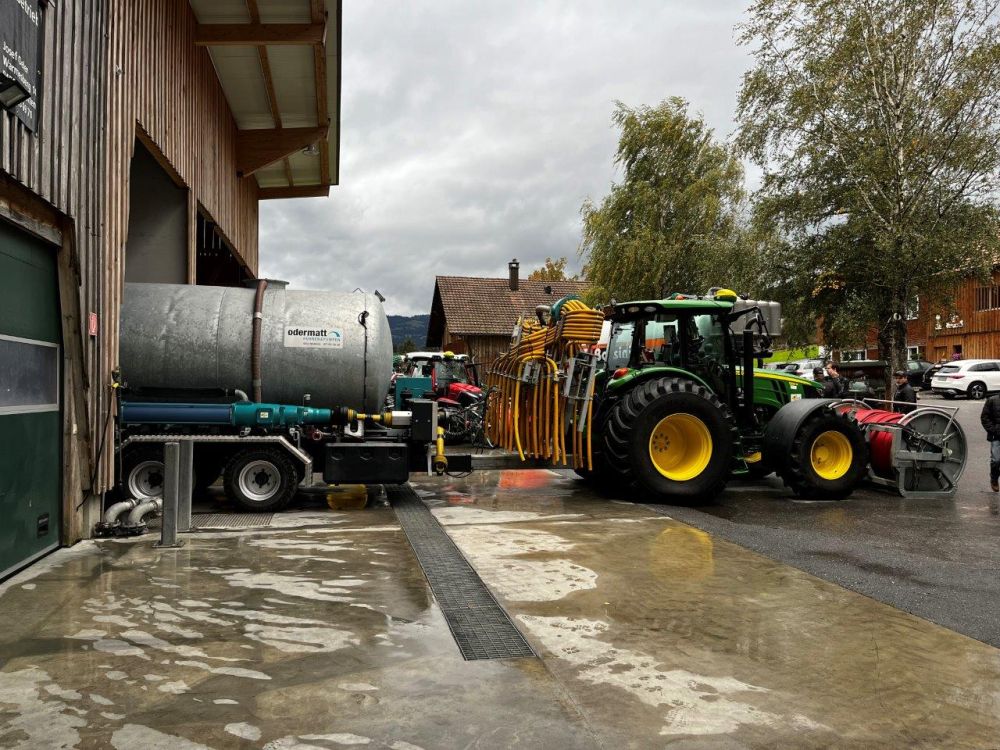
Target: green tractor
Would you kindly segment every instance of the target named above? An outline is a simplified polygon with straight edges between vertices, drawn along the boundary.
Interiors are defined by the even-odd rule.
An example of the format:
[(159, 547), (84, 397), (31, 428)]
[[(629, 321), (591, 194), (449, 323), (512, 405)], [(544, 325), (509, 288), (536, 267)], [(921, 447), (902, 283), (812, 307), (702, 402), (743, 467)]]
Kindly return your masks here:
[(819, 383), (762, 368), (763, 358), (770, 356), (771, 333), (780, 333), (780, 307), (777, 303), (745, 301), (729, 290), (712, 290), (705, 296), (675, 294), (667, 299), (614, 304), (606, 313), (611, 325), (605, 360), (593, 379), (593, 468), (577, 472), (595, 484), (674, 502), (693, 503), (716, 496), (732, 476), (761, 477), (775, 471), (796, 495), (816, 499), (839, 499), (848, 495), (866, 474), (868, 452), (864, 435), (856, 424), (830, 406), (836, 402), (822, 398)]

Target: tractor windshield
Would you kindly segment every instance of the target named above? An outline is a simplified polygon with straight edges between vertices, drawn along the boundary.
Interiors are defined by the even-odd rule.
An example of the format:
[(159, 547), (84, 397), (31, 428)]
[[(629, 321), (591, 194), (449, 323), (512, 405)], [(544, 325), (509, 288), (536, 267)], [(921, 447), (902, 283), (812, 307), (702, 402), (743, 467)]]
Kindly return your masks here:
[(607, 367), (612, 370), (629, 366), (633, 344), (633, 336), (635, 328), (634, 322), (615, 323), (607, 349)]
[(456, 359), (443, 359), (435, 363), (436, 378), (439, 385), (446, 385), (452, 383), (464, 383), (468, 382), (468, 377), (464, 363)]
[(679, 311), (675, 313), (662, 313), (635, 321), (620, 321), (615, 326), (608, 346), (607, 367), (612, 370), (623, 367), (666, 366), (697, 370), (717, 370), (726, 363), (725, 335), (723, 324), (719, 317), (710, 313), (695, 314)]

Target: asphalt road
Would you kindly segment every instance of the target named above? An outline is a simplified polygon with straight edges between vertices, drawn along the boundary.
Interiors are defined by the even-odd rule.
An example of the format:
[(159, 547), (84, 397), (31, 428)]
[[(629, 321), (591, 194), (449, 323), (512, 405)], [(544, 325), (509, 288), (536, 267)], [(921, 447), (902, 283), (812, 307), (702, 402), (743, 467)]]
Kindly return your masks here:
[(1000, 498), (988, 488), (988, 445), (978, 419), (983, 402), (947, 401), (922, 393), (922, 402), (958, 407), (958, 419), (966, 433), (970, 455), (955, 498), (948, 500), (906, 500), (881, 490), (865, 489), (840, 502), (814, 502), (793, 499), (773, 477), (758, 484), (731, 485), (715, 503), (695, 508), (662, 505), (653, 507), (670, 516), (725, 539), (999, 648), (1000, 642)]

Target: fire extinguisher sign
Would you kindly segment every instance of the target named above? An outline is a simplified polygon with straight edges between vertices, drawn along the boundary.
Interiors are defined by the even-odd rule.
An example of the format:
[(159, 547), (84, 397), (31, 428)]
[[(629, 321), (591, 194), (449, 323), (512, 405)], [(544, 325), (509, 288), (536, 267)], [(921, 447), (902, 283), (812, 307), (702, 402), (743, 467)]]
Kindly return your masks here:
[(339, 349), (343, 348), (343, 329), (314, 326), (298, 326), (290, 325), (285, 327), (284, 340), (284, 346), (290, 348), (328, 348)]

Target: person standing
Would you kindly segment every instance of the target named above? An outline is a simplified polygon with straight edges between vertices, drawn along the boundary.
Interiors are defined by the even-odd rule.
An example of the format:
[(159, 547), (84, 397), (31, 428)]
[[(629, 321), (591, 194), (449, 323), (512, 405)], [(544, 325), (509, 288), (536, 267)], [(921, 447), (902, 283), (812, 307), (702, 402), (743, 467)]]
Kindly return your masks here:
[(848, 389), (845, 379), (840, 376), (838, 366), (833, 362), (829, 362), (826, 366), (827, 377), (824, 388), (823, 398), (839, 398), (845, 395)]
[(981, 423), (987, 434), (987, 439), (990, 443), (990, 487), (995, 492), (1000, 491), (998, 483), (1000, 479), (1000, 394), (994, 394), (986, 400), (981, 413)]
[(905, 371), (899, 370), (894, 373), (896, 390), (893, 400), (893, 411), (904, 414), (913, 411), (916, 407), (917, 398), (916, 393), (909, 383)]

